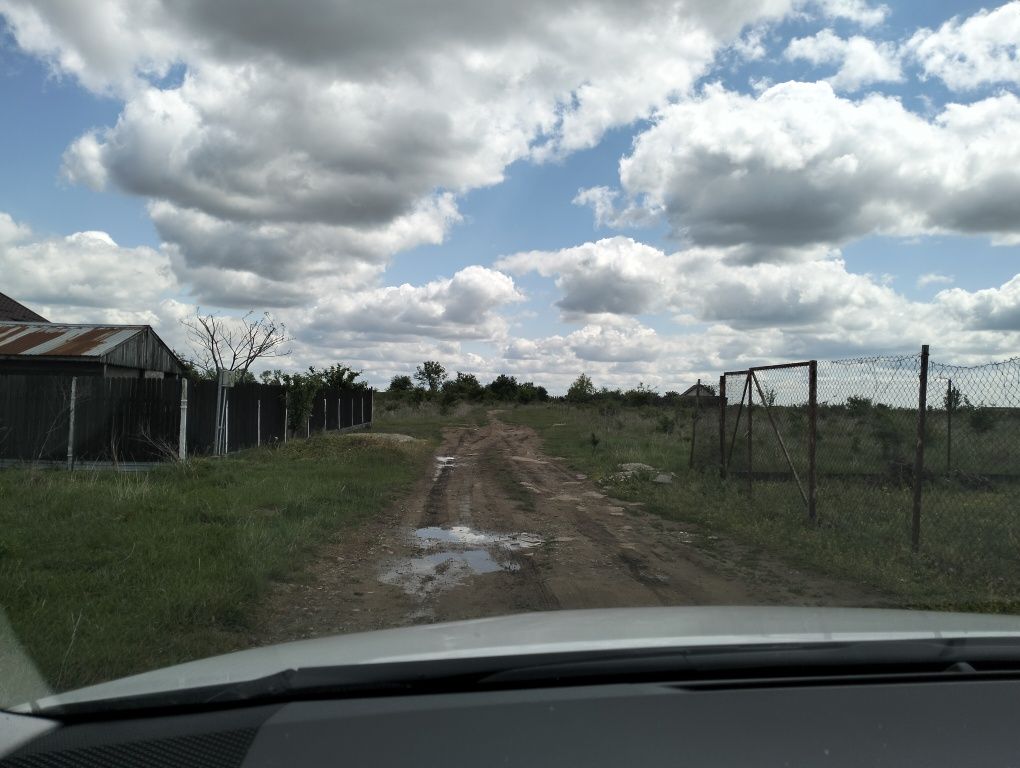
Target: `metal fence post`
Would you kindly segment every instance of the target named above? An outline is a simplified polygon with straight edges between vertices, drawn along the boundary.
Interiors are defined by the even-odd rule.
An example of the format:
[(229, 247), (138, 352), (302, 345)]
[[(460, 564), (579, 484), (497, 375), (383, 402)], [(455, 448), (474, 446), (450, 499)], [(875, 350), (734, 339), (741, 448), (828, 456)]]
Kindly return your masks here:
[(283, 436), (283, 442), (286, 443), (287, 442), (289, 427), (289, 422), (288, 407), (285, 403), (284, 413)]
[(726, 378), (724, 374), (719, 377), (719, 390), (718, 388), (720, 409), (719, 416), (719, 434), (720, 456), (720, 478), (726, 478), (725, 432), (726, 400)]
[(689, 469), (693, 468), (695, 451), (695, 445), (698, 419), (700, 415), (700, 399), (701, 379), (699, 378), (696, 385), (696, 405), (694, 413), (692, 417), (692, 427), (691, 444), (689, 460)]
[(337, 418), (338, 430), (339, 432), (342, 428), (341, 403), (342, 399), (338, 394), (337, 403)]
[(180, 414), (178, 444), (178, 458), (182, 461), (186, 460), (187, 456), (187, 421), (188, 399), (188, 382), (187, 378), (181, 378), (181, 384), (180, 407)]
[(919, 550), (920, 536), (920, 524), (922, 505), (922, 489), (924, 465), (925, 432), (927, 384), (929, 357), (929, 344), (922, 345), (918, 401), (917, 437), (915, 457), (911, 539), (912, 547), (915, 552)]
[(75, 414), (76, 406), (77, 384), (77, 377), (72, 377), (71, 384), (69, 410), (69, 424), (67, 446), (66, 466), (67, 470), (72, 470), (74, 461)]
[(808, 438), (808, 509), (809, 521), (814, 522), (817, 518), (817, 467), (816, 460), (817, 438), (817, 361), (812, 359), (809, 363), (809, 399), (808, 406), (809, 410), (808, 427), (809, 431)]
[(947, 473), (951, 472), (952, 465), (951, 461), (952, 455), (952, 413), (954, 409), (954, 396), (952, 378), (948, 379), (946, 399), (947, 423), (947, 442), (946, 469)]
[(374, 389), (370, 391), (370, 421), (374, 420)]
[(261, 398), (257, 402), (257, 446), (261, 446)]
[(748, 427), (747, 436), (747, 457), (748, 461), (747, 472), (748, 497), (752, 496), (753, 490), (753, 428), (752, 412), (753, 410), (753, 394), (751, 384), (752, 371), (749, 369), (747, 375), (747, 423)]
[(226, 392), (224, 392), (224, 409), (223, 418), (224, 422), (223, 429), (223, 455), (229, 454), (229, 399)]
[(328, 412), (327, 403), (327, 399), (325, 396), (323, 399), (323, 431), (326, 432), (327, 430), (327, 416)]

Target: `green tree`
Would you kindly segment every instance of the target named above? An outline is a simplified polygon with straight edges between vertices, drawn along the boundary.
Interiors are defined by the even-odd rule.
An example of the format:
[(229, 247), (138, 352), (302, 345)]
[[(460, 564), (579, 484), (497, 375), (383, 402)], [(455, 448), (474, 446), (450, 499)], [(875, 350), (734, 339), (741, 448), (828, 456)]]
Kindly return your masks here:
[(174, 355), (180, 360), (185, 369), (185, 377), (193, 381), (208, 380), (216, 380), (216, 374), (215, 369), (209, 369), (202, 366), (189, 356), (176, 350), (172, 350)]
[(309, 374), (314, 377), (318, 377), (323, 386), (331, 388), (362, 391), (368, 388), (367, 382), (356, 381), (364, 372), (355, 370), (342, 363), (337, 363), (319, 372), (313, 367), (309, 367)]
[(391, 378), (388, 390), (390, 392), (399, 392), (401, 393), (413, 391), (414, 387), (414, 383), (409, 375), (396, 375)]
[(491, 382), (486, 387), (494, 399), (501, 401), (513, 401), (517, 399), (519, 385), (515, 377), (505, 374), (500, 374)]
[(446, 369), (438, 361), (427, 360), (417, 367), (414, 374), (414, 378), (422, 387), (426, 388), (432, 393), (436, 393), (447, 379)]
[(584, 373), (581, 373), (568, 389), (566, 396), (567, 401), (573, 403), (585, 403), (590, 402), (595, 398), (596, 390), (591, 378)]
[(322, 387), (322, 381), (320, 376), (315, 374), (314, 369), (310, 369), (311, 373), (294, 373), (284, 372), (280, 370), (264, 371), (260, 376), (262, 384), (269, 384), (280, 385), (286, 388), (285, 394), (288, 417), (288, 426), (294, 430), (302, 428), (311, 412), (314, 399)]
[(481, 400), (486, 392), (476, 377), (472, 374), (457, 371), (455, 378), (446, 380), (442, 385), (441, 404), (445, 409), (461, 400), (467, 400), (476, 401)]
[(942, 400), (944, 409), (952, 413), (970, 407), (970, 401), (957, 386), (949, 382), (947, 389), (943, 396)]
[(519, 384), (517, 392), (517, 401), (523, 404), (534, 402), (544, 402), (548, 400), (549, 396), (545, 387), (536, 385), (530, 381)]
[(641, 382), (636, 389), (632, 389), (623, 393), (623, 400), (628, 405), (635, 406), (656, 404), (659, 400), (659, 396), (655, 389), (645, 385)]

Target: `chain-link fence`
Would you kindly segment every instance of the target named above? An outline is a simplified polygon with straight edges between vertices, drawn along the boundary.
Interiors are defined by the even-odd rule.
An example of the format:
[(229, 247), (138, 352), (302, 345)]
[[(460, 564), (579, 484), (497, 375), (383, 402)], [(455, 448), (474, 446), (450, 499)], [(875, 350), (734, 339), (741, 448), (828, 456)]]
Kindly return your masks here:
[[(818, 536), (829, 530), (840, 545), (873, 557), (898, 557), (913, 550), (949, 577), (964, 577), (991, 598), (1020, 593), (1020, 358), (968, 368), (928, 359), (927, 346), (920, 355), (886, 356), (759, 367), (725, 374), (718, 385), (725, 397), (718, 413), (717, 458), (698, 451), (698, 467), (718, 469), (728, 487), (744, 492), (748, 511), (762, 519), (799, 515), (817, 524)], [(817, 378), (812, 398), (812, 374)]]

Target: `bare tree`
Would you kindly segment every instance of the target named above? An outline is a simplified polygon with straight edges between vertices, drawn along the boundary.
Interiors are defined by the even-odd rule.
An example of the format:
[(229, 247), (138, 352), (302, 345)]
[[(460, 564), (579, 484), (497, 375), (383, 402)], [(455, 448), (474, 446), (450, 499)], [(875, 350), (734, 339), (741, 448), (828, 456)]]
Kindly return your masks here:
[(288, 340), (284, 323), (279, 322), (267, 312), (257, 316), (252, 310), (240, 318), (225, 318), (215, 314), (198, 314), (194, 317), (181, 321), (187, 332), (188, 341), (195, 354), (195, 364), (208, 371), (218, 372), (222, 370), (247, 372), (252, 364), (258, 359), (289, 354), (280, 349)]

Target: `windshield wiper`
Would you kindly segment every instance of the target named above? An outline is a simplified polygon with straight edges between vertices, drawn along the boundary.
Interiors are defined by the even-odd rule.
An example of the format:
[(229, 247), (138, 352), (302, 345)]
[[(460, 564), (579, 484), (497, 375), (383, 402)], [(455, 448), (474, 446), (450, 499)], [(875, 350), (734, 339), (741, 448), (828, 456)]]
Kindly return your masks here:
[(156, 711), (218, 709), (232, 706), (324, 698), (349, 698), (631, 682), (666, 682), (701, 687), (809, 682), (887, 680), (894, 678), (934, 679), (1020, 675), (1020, 640), (1004, 638), (755, 644), (668, 649), (567, 652), (290, 669), (247, 681), (32, 708), (36, 714), (71, 719), (105, 717)]

